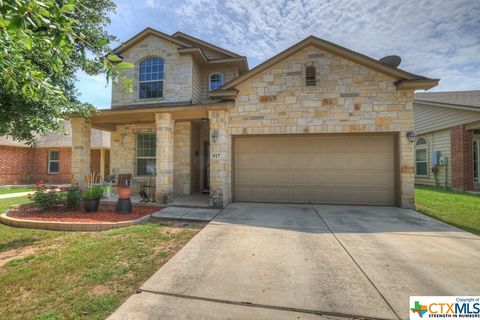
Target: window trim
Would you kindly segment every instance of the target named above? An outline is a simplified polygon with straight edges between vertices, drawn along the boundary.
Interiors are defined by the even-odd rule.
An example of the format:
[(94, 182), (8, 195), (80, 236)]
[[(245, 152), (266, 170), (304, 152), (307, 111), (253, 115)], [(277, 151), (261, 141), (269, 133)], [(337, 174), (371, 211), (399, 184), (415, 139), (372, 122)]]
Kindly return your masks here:
[[(472, 166), (473, 182), (475, 183), (479, 183), (480, 181), (480, 139), (474, 139), (472, 142)], [(475, 153), (474, 154), (476, 148), (477, 161), (477, 176), (475, 176), (475, 161), (474, 157)]]
[[(415, 157), (414, 155), (415, 171), (415, 176), (417, 177), (421, 177), (426, 178), (424, 177), (429, 177), (429, 169), (430, 165), (429, 160), (429, 143), (427, 138), (422, 136), (416, 139), (415, 144), (414, 151)], [(417, 169), (417, 162), (425, 162), (426, 164), (426, 173), (425, 175), (421, 174), (418, 174)], [(425, 161), (417, 161), (417, 150), (425, 150), (426, 154), (426, 158)], [(425, 141), (425, 144), (418, 147), (417, 142), (422, 139)]]
[[(138, 84), (138, 98), (143, 100), (154, 99), (160, 99), (164, 98), (164, 90), (165, 66), (165, 59), (161, 57), (157, 56), (149, 56), (144, 58), (138, 62), (138, 78), (137, 76)], [(141, 76), (141, 64), (150, 59), (157, 59), (161, 60), (163, 64), (163, 68), (162, 79), (156, 80), (140, 80)], [(162, 95), (158, 97), (141, 97), (141, 84), (146, 83), (152, 83), (155, 82), (161, 82), (162, 90)]]
[(215, 89), (212, 89), (212, 83), (211, 79), (213, 75), (220, 75), (221, 77), (221, 83), (219, 89), (222, 85), (223, 87), (224, 81), (224, 74), (221, 72), (215, 72), (210, 74), (208, 80), (209, 78), (208, 84), (209, 82), (209, 91), (217, 90), (219, 88)]
[[(144, 174), (140, 175), (138, 173), (138, 160), (141, 159), (152, 159), (156, 160), (156, 147), (157, 149), (156, 142), (156, 133), (154, 132), (138, 132), (136, 133), (135, 146), (135, 176), (140, 177), (148, 177), (153, 175)], [(155, 137), (155, 156), (138, 156), (138, 139), (139, 135), (151, 135)], [(156, 169), (156, 163), (155, 165), (155, 171)]]
[[(49, 149), (48, 152), (47, 173), (50, 174), (59, 174), (60, 172), (60, 150), (56, 149)], [(54, 162), (58, 163), (58, 171), (51, 171), (50, 168), (50, 163), (51, 163)], [(51, 157), (51, 152), (58, 152), (58, 160), (52, 160)]]

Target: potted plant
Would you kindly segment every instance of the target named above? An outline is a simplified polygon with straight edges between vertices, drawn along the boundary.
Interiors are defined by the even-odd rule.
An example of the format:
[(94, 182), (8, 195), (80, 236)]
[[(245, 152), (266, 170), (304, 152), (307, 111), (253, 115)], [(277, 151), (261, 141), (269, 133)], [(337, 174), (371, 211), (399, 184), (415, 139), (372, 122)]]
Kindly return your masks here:
[(117, 185), (118, 189), (117, 191), (119, 196), (119, 199), (129, 199), (132, 193), (132, 190), (130, 185), (131, 183), (131, 175), (127, 174), (120, 174), (119, 177)]
[(86, 212), (95, 212), (98, 210), (100, 199), (101, 198), (103, 194), (103, 190), (101, 186), (97, 185), (93, 185), (86, 189), (82, 194), (82, 200), (85, 213)]
[(94, 185), (98, 175), (94, 172), (89, 176), (85, 176), (85, 180), (87, 183), (86, 189), (83, 191), (81, 196), (85, 212), (95, 212), (98, 210), (100, 198), (103, 196), (103, 188), (99, 185)]

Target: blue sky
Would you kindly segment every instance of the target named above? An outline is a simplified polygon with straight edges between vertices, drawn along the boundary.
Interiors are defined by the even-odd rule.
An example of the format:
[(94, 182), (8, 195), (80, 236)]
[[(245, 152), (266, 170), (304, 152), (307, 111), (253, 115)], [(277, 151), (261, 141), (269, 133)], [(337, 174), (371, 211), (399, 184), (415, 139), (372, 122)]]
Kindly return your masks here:
[[(440, 84), (434, 91), (471, 90), (480, 89), (480, 1), (442, 0), (394, 0), (328, 0), (324, 1), (306, 0), (239, 0), (235, 1), (215, 0), (117, 0), (117, 12), (112, 15), (109, 31), (121, 41), (125, 41), (146, 27), (151, 27), (169, 34), (179, 30), (248, 57), (251, 68), (311, 34), (378, 59), (387, 55), (396, 54), (402, 57), (401, 68), (414, 73), (441, 79)], [(104, 75), (92, 77), (79, 73), (78, 87), (81, 101), (89, 102), (100, 108), (110, 108), (111, 89), (106, 83)]]

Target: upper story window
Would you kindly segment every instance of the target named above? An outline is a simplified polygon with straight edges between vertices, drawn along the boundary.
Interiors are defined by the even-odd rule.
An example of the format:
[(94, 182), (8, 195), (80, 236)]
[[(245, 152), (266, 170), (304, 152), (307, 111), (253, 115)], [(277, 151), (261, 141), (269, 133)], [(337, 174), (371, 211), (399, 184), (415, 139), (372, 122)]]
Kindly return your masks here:
[(209, 91), (215, 90), (219, 88), (223, 85), (223, 74), (221, 73), (214, 73), (210, 75), (209, 82)]
[(49, 150), (48, 155), (48, 173), (59, 173), (59, 150)]
[(316, 86), (316, 68), (313, 66), (309, 66), (307, 67), (306, 68), (306, 76), (305, 80), (306, 82), (306, 86)]
[(141, 99), (146, 98), (158, 98), (163, 97), (163, 90), (164, 68), (164, 60), (160, 58), (147, 58), (140, 63), (139, 70), (139, 96)]
[(424, 138), (420, 138), (416, 140), (415, 149), (415, 172), (417, 176), (428, 176), (428, 144), (426, 139)]

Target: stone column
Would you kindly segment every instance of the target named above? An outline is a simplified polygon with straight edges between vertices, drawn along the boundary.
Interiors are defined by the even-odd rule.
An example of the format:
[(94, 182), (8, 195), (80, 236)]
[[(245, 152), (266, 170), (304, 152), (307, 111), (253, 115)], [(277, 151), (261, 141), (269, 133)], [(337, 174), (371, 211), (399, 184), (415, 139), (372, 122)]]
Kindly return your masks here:
[(174, 174), (174, 195), (188, 195), (191, 193), (191, 189), (192, 151), (192, 126), (191, 122), (178, 122), (175, 124), (174, 135), (174, 168), (173, 166)]
[(472, 151), (473, 135), (472, 131), (466, 130), (465, 125), (459, 125), (452, 128), (451, 131), (451, 185), (452, 189), (460, 191), (464, 191), (473, 190), (473, 153)]
[(105, 177), (105, 149), (101, 148), (103, 149), (100, 149), (100, 176), (103, 177), (101, 178), (105, 180), (109, 177)]
[[(231, 136), (228, 131), (228, 115), (226, 111), (222, 110), (216, 111), (209, 111), (210, 137), (210, 207), (217, 208), (223, 208), (231, 202)], [(213, 136), (217, 136), (216, 141), (215, 142)]]
[(173, 156), (174, 136), (173, 132), (174, 128), (174, 122), (170, 113), (155, 113), (156, 127), (156, 166), (157, 170), (156, 174), (156, 197), (159, 202), (166, 203), (173, 201)]
[(72, 136), (72, 162), (71, 166), (72, 178), (72, 184), (77, 184), (81, 187), (86, 186), (86, 177), (90, 175), (90, 156), (91, 134), (91, 125), (87, 123), (84, 118), (71, 118)]

